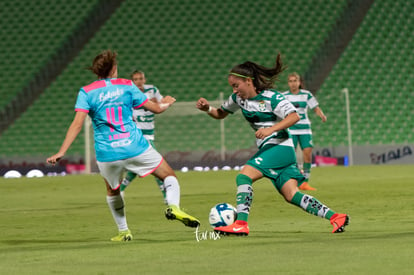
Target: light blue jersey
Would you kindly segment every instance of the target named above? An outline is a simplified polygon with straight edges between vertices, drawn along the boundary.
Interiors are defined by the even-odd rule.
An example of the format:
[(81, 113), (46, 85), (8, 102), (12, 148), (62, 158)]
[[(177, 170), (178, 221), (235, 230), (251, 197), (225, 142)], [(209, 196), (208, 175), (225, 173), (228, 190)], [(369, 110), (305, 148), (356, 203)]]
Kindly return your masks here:
[(132, 119), (132, 108), (137, 109), (146, 103), (148, 99), (130, 80), (118, 78), (106, 79), (96, 81), (80, 89), (74, 111), (87, 112), (92, 120), (94, 131), (95, 148), (97, 161), (102, 162), (108, 162), (125, 159), (137, 156), (144, 152), (149, 146), (148, 142), (143, 136)]

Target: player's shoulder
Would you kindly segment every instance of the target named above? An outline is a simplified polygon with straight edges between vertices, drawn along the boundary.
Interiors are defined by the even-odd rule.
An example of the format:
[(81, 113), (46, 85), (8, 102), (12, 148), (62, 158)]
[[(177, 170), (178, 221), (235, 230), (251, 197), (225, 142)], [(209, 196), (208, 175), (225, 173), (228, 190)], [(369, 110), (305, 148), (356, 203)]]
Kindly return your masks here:
[(260, 96), (267, 98), (271, 98), (274, 97), (275, 94), (281, 94), (278, 91), (271, 89), (267, 90), (263, 90), (260, 94)]
[(312, 96), (313, 95), (309, 90), (301, 89), (300, 90), (301, 95), (302, 94), (311, 95)]
[(81, 92), (82, 90), (87, 93), (88, 93), (94, 90), (99, 89), (107, 86), (105, 80), (98, 80), (89, 84), (82, 87), (81, 88)]
[(241, 98), (237, 96), (237, 94), (236, 93), (232, 93), (229, 98), (230, 98), (235, 102), (237, 102), (238, 97), (240, 100)]
[(281, 94), (286, 95), (287, 95), (291, 94), (290, 90), (285, 91), (281, 92)]
[(110, 81), (112, 85), (122, 85), (133, 86), (133, 84), (132, 80), (128, 79), (120, 78), (114, 78), (116, 79), (111, 79)]
[(267, 89), (269, 90), (265, 90), (260, 93), (261, 96), (265, 98), (271, 99), (275, 99), (280, 100), (285, 99), (285, 98), (283, 93), (278, 91), (274, 89)]
[(155, 85), (149, 84), (144, 84), (144, 90), (147, 91), (154, 91), (154, 92), (158, 90), (158, 89)]

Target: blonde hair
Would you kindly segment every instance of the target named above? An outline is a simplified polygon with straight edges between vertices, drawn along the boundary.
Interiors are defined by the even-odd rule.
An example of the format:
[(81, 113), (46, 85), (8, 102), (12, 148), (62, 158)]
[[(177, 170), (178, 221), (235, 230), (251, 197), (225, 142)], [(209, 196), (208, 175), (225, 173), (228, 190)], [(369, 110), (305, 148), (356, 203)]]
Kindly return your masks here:
[(289, 74), (288, 77), (289, 78), (293, 76), (296, 77), (300, 82), (301, 80), (301, 79), (300, 75), (296, 72), (293, 72)]
[(288, 80), (291, 77), (296, 77), (300, 84), (299, 85), (299, 89), (304, 89), (304, 84), (302, 79), (298, 73), (297, 72), (293, 72), (288, 75)]

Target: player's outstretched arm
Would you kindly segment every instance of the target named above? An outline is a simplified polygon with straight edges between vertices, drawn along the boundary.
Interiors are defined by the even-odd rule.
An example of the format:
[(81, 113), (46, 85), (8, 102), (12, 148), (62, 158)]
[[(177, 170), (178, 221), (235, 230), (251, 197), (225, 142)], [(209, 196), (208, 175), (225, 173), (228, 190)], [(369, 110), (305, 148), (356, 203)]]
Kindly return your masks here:
[(316, 107), (315, 109), (314, 107), (314, 112), (321, 118), (322, 122), (326, 122), (327, 120), (327, 118), (324, 113), (320, 107)]
[(197, 102), (196, 104), (196, 108), (197, 108), (200, 110), (208, 113), (208, 115), (216, 119), (223, 119), (229, 114), (220, 108), (215, 108), (210, 105), (208, 101), (204, 98), (200, 98)]
[(81, 130), (83, 126), (84, 121), (87, 115), (87, 113), (77, 111), (74, 119), (67, 131), (66, 136), (64, 140), (58, 153), (48, 158), (47, 158), (46, 162), (54, 165), (57, 162), (63, 157)]
[(154, 113), (158, 114), (163, 112), (171, 106), (176, 100), (176, 99), (170, 96), (166, 96), (162, 98), (161, 103), (156, 103), (150, 100), (149, 100), (142, 106), (146, 109)]

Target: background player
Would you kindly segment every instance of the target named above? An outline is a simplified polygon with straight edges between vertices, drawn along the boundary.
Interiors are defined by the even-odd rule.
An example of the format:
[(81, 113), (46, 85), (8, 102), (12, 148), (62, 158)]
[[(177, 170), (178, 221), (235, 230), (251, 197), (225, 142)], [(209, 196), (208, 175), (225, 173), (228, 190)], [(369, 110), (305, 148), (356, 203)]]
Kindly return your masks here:
[[(154, 141), (155, 115), (152, 111), (143, 108), (133, 109), (133, 118), (138, 128), (142, 131), (144, 138), (146, 138), (155, 149)], [(161, 103), (163, 98), (157, 87), (153, 86), (155, 85), (146, 84), (146, 80), (145, 73), (142, 71), (136, 70), (131, 73), (131, 78), (134, 84), (146, 95), (148, 99), (156, 103)], [(124, 195), (124, 190), (137, 175), (131, 171), (127, 171), (126, 175), (122, 181), (120, 189), (122, 195)], [(165, 203), (165, 190), (164, 183), (159, 179), (156, 176), (155, 179), (163, 195), (164, 201)]]
[(299, 145), (303, 153), (303, 172), (306, 180), (299, 188), (303, 190), (317, 190), (308, 184), (310, 178), (312, 161), (312, 150), (313, 146), (311, 124), (307, 114), (308, 109), (312, 109), (321, 118), (322, 122), (326, 122), (327, 119), (315, 98), (310, 91), (302, 89), (300, 75), (295, 72), (288, 75), (288, 83), (290, 90), (282, 93), (296, 108), (301, 119), (294, 125), (289, 128), (295, 148)]

